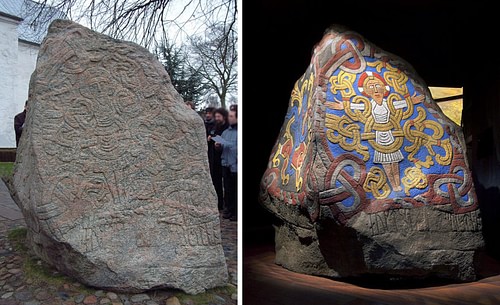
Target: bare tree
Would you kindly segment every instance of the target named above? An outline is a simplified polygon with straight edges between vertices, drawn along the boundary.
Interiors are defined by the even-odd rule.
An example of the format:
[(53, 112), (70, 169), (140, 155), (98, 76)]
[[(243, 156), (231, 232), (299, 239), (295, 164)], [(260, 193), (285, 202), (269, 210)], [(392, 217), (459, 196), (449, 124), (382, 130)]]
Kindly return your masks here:
[(44, 22), (46, 16), (42, 13), (44, 7), (51, 7), (67, 15), (69, 19), (87, 25), (92, 29), (115, 38), (133, 41), (146, 47), (150, 47), (172, 35), (187, 35), (185, 28), (202, 27), (206, 24), (211, 24), (217, 20), (223, 23), (227, 31), (234, 31), (237, 18), (237, 0), (39, 0), (37, 6), (31, 6), (31, 15), (35, 16), (31, 22), (38, 24)]
[[(37, 5), (25, 5), (25, 10), (30, 10), (23, 15), (31, 16), (29, 20), (30, 26), (46, 26), (55, 16), (45, 12), (57, 12), (69, 19), (85, 25), (94, 30), (118, 39), (128, 40), (140, 44), (156, 53), (155, 47), (166, 41), (183, 44), (190, 40), (196, 64), (190, 64), (191, 73), (200, 74), (204, 80), (203, 85), (216, 93), (220, 100), (221, 105), (225, 107), (227, 95), (235, 91), (237, 78), (236, 66), (237, 62), (237, 0), (38, 0)], [(24, 0), (25, 3), (33, 3), (33, 0)]]
[(213, 23), (208, 26), (205, 36), (196, 36), (191, 39), (191, 47), (195, 56), (199, 72), (205, 80), (207, 86), (215, 92), (220, 99), (221, 107), (226, 107), (226, 99), (228, 95), (236, 90), (237, 82), (237, 60), (238, 56), (237, 49), (237, 32), (231, 29), (227, 29), (223, 23)]
[(199, 73), (197, 69), (192, 67), (189, 63), (189, 58), (182, 46), (178, 47), (167, 41), (164, 41), (156, 47), (155, 53), (169, 75), (173, 86), (178, 92), (183, 97), (184, 101), (192, 101), (197, 108), (201, 102), (201, 97), (205, 94), (207, 87), (203, 80), (203, 76)]

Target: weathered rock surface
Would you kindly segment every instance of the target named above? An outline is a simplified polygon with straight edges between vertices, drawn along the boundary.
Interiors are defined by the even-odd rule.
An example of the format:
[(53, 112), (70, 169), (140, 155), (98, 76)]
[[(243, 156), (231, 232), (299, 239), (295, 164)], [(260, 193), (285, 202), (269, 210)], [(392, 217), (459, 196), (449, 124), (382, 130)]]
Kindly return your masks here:
[(40, 50), (36, 69), (31, 78), (30, 89), (32, 96), (26, 122), (15, 165), (14, 184), (29, 230), (28, 236), (35, 253), (58, 269), (88, 285), (117, 291), (136, 292), (160, 287), (181, 289), (191, 294), (226, 284), (228, 276), (221, 240), (219, 216), (216, 197), (209, 174), (204, 126), (198, 114), (186, 107), (163, 67), (150, 52), (136, 44), (112, 39), (69, 21), (58, 20), (52, 23)]
[(481, 217), (470, 170), (467, 163), (465, 145), (461, 128), (446, 117), (433, 100), (427, 86), (410, 64), (397, 56), (382, 50), (357, 33), (340, 26), (331, 26), (314, 49), (310, 65), (293, 89), (288, 110), (279, 138), (274, 147), (261, 184), (261, 203), (279, 219), (276, 224), (276, 262), (291, 270), (304, 273), (334, 277), (356, 277), (366, 275), (408, 278), (438, 277), (456, 280), (475, 280), (478, 276), (477, 262), (484, 248)]

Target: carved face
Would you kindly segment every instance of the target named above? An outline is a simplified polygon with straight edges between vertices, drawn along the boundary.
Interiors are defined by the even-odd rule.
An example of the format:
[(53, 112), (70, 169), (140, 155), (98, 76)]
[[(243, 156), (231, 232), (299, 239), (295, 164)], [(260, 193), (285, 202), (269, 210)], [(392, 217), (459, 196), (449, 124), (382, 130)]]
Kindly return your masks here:
[(376, 78), (369, 78), (365, 83), (363, 87), (366, 94), (372, 98), (378, 103), (380, 104), (381, 103), (386, 92), (385, 86), (382, 81)]

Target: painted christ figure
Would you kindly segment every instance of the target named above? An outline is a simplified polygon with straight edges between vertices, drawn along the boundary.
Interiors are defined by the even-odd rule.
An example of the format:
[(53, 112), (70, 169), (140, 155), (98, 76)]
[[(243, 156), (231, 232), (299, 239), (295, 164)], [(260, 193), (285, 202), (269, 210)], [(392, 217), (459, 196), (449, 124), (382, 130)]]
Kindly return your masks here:
[[(390, 88), (382, 76), (376, 73), (366, 71), (360, 77), (358, 83), (358, 88), (361, 93), (370, 99), (371, 109), (371, 115), (375, 123), (385, 125), (389, 124), (391, 113), (386, 98), (390, 92)], [(404, 159), (403, 155), (399, 149), (394, 150), (382, 151), (374, 147), (373, 163), (381, 164), (392, 187), (395, 192), (402, 191), (399, 166), (399, 162)], [(396, 141), (391, 128), (384, 130), (375, 130), (375, 142), (381, 147), (389, 147)], [(408, 107), (407, 101), (403, 99), (398, 101), (392, 101), (394, 109), (400, 109)], [(418, 104), (424, 99), (423, 95), (416, 96), (416, 92), (410, 97), (412, 104)], [(350, 107), (353, 110), (359, 110), (363, 111), (365, 108), (365, 104), (352, 104), (351, 102)], [(342, 103), (338, 103), (333, 109), (343, 109)]]

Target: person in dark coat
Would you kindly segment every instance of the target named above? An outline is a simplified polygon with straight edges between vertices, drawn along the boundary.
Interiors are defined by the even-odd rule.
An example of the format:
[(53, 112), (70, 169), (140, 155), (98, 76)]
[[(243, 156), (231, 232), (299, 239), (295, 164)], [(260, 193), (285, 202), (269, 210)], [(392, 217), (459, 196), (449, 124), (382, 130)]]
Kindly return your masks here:
[(237, 221), (237, 174), (238, 170), (237, 143), (237, 110), (230, 110), (228, 117), (228, 122), (230, 126), (222, 133), (220, 142), (216, 141), (215, 147), (217, 151), (222, 151), (221, 160), (224, 189), (225, 210), (223, 214), (223, 218), (229, 219), (232, 221)]
[(206, 132), (206, 136), (208, 137), (210, 131), (214, 128), (215, 124), (214, 113), (213, 113), (215, 109), (214, 107), (207, 107), (205, 110), (205, 114), (204, 121)]
[(209, 148), (209, 155), (210, 171), (212, 179), (213, 184), (217, 194), (218, 204), (218, 208), (221, 212), (224, 208), (224, 201), (223, 178), (221, 160), (222, 151), (215, 149), (215, 142), (211, 140), (211, 138), (221, 134), (229, 127), (228, 119), (228, 111), (224, 108), (218, 108), (214, 110), (215, 125), (209, 132), (208, 138)]
[(16, 139), (16, 147), (18, 147), (19, 142), (24, 126), (26, 115), (28, 100), (27, 99), (25, 103), (24, 109), (23, 111), (15, 115), (14, 120), (14, 127)]

